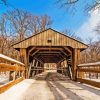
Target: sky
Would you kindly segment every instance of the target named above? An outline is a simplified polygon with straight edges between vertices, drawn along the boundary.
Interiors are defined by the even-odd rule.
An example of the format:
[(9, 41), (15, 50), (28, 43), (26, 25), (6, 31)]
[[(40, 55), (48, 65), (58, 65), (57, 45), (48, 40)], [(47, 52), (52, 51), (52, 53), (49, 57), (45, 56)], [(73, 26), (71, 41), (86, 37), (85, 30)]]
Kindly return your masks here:
[[(0, 14), (1, 14), (7, 11), (8, 10), (14, 9), (19, 8), (17, 9), (25, 10), (32, 13), (33, 14), (38, 15), (42, 15), (46, 14), (50, 16), (53, 22), (52, 26), (50, 27), (56, 30), (61, 32), (65, 30), (69, 30), (73, 33), (75, 33), (85, 41), (88, 39), (86, 38), (91, 38), (93, 37), (94, 39), (95, 33), (91, 31), (89, 30), (92, 30), (94, 28), (97, 23), (100, 19), (100, 18), (97, 13), (93, 15), (92, 13), (88, 15), (88, 14), (85, 13), (85, 7), (87, 3), (91, 4), (93, 0), (86, 0), (84, 1), (88, 1), (86, 2), (83, 1), (85, 0), (81, 0), (77, 3), (78, 4), (74, 6), (75, 8), (74, 10), (72, 9), (67, 10), (67, 8), (61, 8), (60, 5), (56, 4), (56, 0), (8, 0), (8, 3), (13, 6), (13, 8), (8, 6), (9, 7), (3, 6), (5, 5), (0, 5)], [(89, 27), (91, 23), (91, 27), (89, 29)], [(92, 24), (95, 24), (93, 27)], [(99, 20), (95, 20), (98, 18)], [(93, 23), (90, 22), (93, 21)], [(93, 16), (95, 15), (95, 17)]]

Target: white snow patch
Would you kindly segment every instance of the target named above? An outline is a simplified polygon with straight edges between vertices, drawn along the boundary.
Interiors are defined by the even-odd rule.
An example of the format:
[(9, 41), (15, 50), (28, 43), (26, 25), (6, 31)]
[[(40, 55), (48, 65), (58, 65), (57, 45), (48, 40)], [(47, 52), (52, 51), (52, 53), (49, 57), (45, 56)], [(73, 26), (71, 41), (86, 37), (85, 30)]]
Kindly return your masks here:
[(36, 81), (32, 79), (27, 79), (15, 85), (6, 91), (4, 93), (0, 94), (0, 100), (19, 100), (19, 97), (21, 97), (25, 91), (26, 93), (27, 91), (27, 90), (29, 87), (30, 86)]
[(9, 57), (2, 54), (0, 54), (0, 59), (8, 60), (8, 61), (12, 62), (23, 65), (24, 67), (24, 64), (16, 60)]

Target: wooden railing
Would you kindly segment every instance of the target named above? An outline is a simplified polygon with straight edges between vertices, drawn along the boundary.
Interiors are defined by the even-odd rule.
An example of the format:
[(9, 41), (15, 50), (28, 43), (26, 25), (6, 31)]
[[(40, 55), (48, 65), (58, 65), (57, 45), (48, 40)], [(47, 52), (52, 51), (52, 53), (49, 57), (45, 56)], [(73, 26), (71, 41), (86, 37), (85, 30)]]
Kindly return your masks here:
[(100, 88), (100, 62), (96, 62), (94, 63), (80, 64), (76, 67), (78, 67), (77, 70), (77, 81), (83, 83), (87, 84)]
[(2, 83), (1, 81), (0, 83), (0, 93), (2, 93), (8, 89), (12, 86), (18, 83), (24, 79), (25, 77), (25, 65), (22, 63), (18, 61), (4, 55), (0, 54), (0, 76), (2, 79), (2, 75), (6, 74), (4, 75), (7, 77), (7, 81)]

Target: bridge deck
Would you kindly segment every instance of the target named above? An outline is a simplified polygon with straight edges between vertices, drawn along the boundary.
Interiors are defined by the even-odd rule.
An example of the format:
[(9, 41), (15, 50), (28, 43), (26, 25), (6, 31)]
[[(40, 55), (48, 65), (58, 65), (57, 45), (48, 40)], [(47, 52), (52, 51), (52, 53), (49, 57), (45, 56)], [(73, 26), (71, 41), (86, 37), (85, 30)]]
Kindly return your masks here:
[(54, 72), (45, 72), (41, 74), (36, 76), (34, 79), (26, 79), (23, 81), (12, 87), (8, 90), (5, 92), (1, 94), (0, 95), (0, 100), (93, 100), (97, 99), (95, 100), (100, 100), (100, 89), (96, 88), (94, 88), (78, 83), (72, 81), (62, 75), (59, 74)]

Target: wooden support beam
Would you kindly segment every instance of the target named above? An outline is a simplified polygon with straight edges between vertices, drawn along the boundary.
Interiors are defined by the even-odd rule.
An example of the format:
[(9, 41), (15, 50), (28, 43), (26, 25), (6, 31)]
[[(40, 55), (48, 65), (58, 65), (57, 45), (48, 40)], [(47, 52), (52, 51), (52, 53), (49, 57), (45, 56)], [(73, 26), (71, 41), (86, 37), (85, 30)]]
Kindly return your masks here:
[(68, 54), (67, 54), (62, 50), (60, 50), (64, 55), (68, 56)]
[(43, 64), (44, 62), (41, 60), (35, 57), (34, 58)]
[(29, 54), (37, 47), (32, 47), (28, 52)]
[[(89, 69), (85, 68), (87, 69), (77, 69), (78, 73), (79, 71), (81, 75), (82, 72), (87, 72), (96, 73), (100, 73), (100, 69), (96, 68), (95, 69), (93, 68), (87, 68)], [(82, 76), (82, 78), (83, 78), (83, 77)]]
[(96, 87), (100, 88), (100, 82), (98, 82), (90, 80), (85, 79), (77, 78), (78, 83), (79, 82), (88, 84)]
[(81, 64), (80, 63), (80, 58), (81, 60), (80, 56), (81, 58), (80, 53), (80, 49), (77, 49), (77, 65)]
[(74, 48), (73, 53), (73, 59), (72, 72), (72, 77), (74, 81), (76, 80), (76, 76), (77, 76), (76, 72), (77, 68), (77, 48)]
[(53, 51), (40, 51), (39, 54), (43, 54), (41, 55), (46, 54), (57, 54), (61, 52)]
[(27, 52), (25, 48), (21, 48), (20, 51), (20, 56), (22, 56), (22, 61), (25, 65), (27, 68), (28, 66), (27, 60), (28, 62), (27, 56)]
[(31, 55), (33, 56), (38, 52), (40, 51), (38, 50), (37, 50)]
[(56, 48), (50, 47), (45, 48), (47, 47), (43, 48), (38, 48), (36, 49), (43, 50), (50, 50), (48, 51), (55, 50), (63, 50), (63, 48), (59, 48), (55, 47)]
[[(80, 63), (80, 58), (81, 60), (80, 56), (81, 58), (80, 53), (80, 49), (77, 49), (77, 65), (81, 64)], [(84, 78), (84, 72), (79, 72), (79, 76), (82, 78)], [(76, 77), (77, 77), (77, 76), (76, 75)]]
[[(80, 64), (80, 49), (76, 48), (74, 48), (73, 53), (73, 60), (72, 73), (73, 80), (76, 80), (77, 78), (77, 65)], [(84, 77), (84, 73), (81, 73), (81, 77)]]
[(64, 47), (64, 49), (66, 49), (71, 55), (72, 53), (72, 52), (68, 47)]
[(64, 60), (65, 58), (65, 56), (60, 53), (58, 53)]
[(25, 70), (25, 67), (21, 67), (17, 65), (12, 65), (8, 64), (0, 63), (0, 72), (11, 71), (16, 71)]

